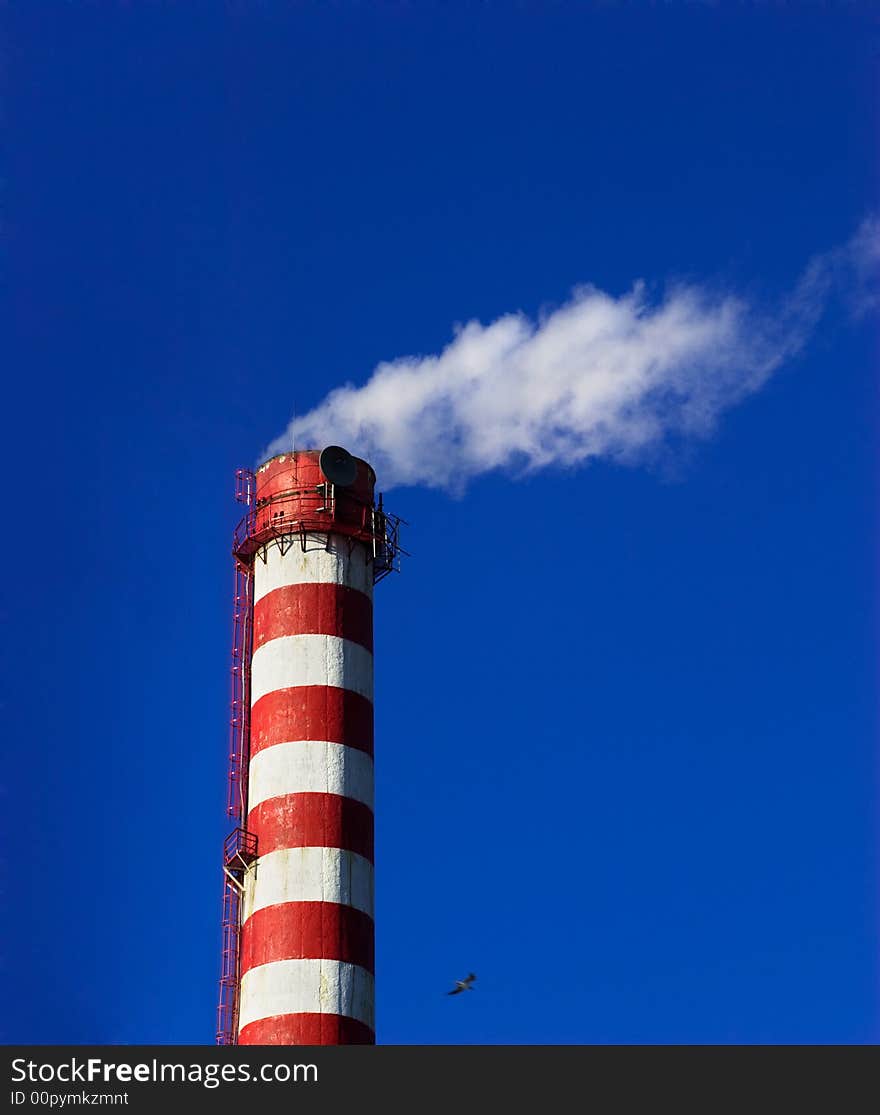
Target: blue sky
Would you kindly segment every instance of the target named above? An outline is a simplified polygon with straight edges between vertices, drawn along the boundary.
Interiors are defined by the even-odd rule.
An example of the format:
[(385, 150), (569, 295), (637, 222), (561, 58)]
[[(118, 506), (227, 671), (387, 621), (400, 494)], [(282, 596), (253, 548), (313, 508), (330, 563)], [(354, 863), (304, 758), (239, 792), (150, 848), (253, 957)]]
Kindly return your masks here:
[[(378, 362), (440, 352), (462, 322), (551, 312), (586, 282), (619, 299), (640, 278), (661, 302), (670, 281), (738, 295), (772, 316), (811, 258), (845, 243), (877, 203), (877, 10), (867, 5), (231, 5), (11, 4), (3, 7), (6, 542), (4, 669), (3, 1042), (211, 1043), (214, 1034), (225, 800), (233, 473), (341, 383), (364, 384)], [(380, 1043), (867, 1043), (879, 1040), (875, 321), (835, 296), (800, 351), (700, 438), (673, 437), (636, 463), (602, 456), (574, 470), (557, 464), (521, 478), (499, 468), (477, 475), (459, 496), (417, 484), (394, 487), (387, 505), (408, 520), (406, 569), (376, 590), (377, 1026)], [(475, 993), (448, 1000), (450, 979), (477, 972)]]

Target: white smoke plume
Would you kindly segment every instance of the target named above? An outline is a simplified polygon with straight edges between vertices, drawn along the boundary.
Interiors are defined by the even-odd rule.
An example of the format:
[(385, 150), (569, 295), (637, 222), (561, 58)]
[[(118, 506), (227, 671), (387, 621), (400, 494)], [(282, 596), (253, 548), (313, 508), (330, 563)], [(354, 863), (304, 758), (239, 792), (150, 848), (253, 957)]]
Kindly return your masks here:
[(292, 443), (306, 448), (338, 443), (372, 463), (385, 490), (402, 485), (426, 485), (460, 493), (470, 479), (490, 470), (507, 469), (523, 474), (549, 466), (573, 466), (597, 457), (636, 464), (674, 437), (708, 437), (724, 411), (761, 388), (774, 371), (804, 348), (834, 291), (845, 292), (858, 314), (874, 308), (878, 297), (870, 288), (880, 265), (880, 220), (871, 217), (845, 246), (812, 259), (793, 291), (772, 313), (755, 307), (743, 296), (713, 292), (695, 285), (675, 285), (653, 300), (642, 282), (618, 298), (589, 285), (576, 290), (568, 302), (534, 322), (521, 313), (508, 314), (487, 325), (469, 321), (440, 354), (403, 357), (379, 364), (363, 386), (348, 384), (332, 391), (316, 408), (292, 421), (285, 434), (271, 443), (264, 456), (289, 450)]

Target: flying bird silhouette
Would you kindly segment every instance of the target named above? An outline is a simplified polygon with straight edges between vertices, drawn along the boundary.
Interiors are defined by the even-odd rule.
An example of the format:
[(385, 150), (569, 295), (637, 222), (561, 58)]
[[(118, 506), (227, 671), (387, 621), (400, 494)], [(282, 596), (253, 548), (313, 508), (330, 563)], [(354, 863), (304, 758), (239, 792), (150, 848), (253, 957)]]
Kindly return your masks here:
[(456, 985), (455, 988), (447, 993), (449, 995), (455, 995), (467, 990), (473, 990), (471, 985), (476, 978), (475, 974), (471, 973), (463, 980), (455, 980)]

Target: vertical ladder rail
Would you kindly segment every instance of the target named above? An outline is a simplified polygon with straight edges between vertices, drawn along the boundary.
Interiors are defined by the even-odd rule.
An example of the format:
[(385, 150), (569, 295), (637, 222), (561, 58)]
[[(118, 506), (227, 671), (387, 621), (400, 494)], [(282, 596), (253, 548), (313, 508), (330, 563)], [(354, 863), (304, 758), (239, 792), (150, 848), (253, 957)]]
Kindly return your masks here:
[(217, 1045), (235, 1045), (237, 1034), (239, 965), (240, 895), (233, 883), (224, 874), (223, 918), (222, 925), (222, 970), (220, 982), (216, 1040)]
[(243, 823), (246, 801), (247, 766), (249, 755), (250, 711), (250, 656), (252, 644), (252, 574), (249, 568), (236, 559), (233, 595), (233, 625), (231, 681), (229, 754), (229, 774), (227, 788), (227, 817), (239, 823)]
[[(237, 827), (224, 845), (223, 864), (224, 868), (221, 940), (221, 970), (217, 1018), (216, 1041), (218, 1045), (237, 1045), (240, 951), (241, 893), (236, 875), (245, 862), (240, 853), (241, 846), (250, 847), (246, 840), (242, 846), (246, 812), (250, 730), (250, 662), (252, 647), (252, 570), (236, 556), (234, 567), (228, 772), (226, 813)], [(236, 475), (235, 499), (249, 507), (254, 499), (255, 477), (249, 470), (237, 470)], [(236, 871), (230, 875), (230, 864)]]

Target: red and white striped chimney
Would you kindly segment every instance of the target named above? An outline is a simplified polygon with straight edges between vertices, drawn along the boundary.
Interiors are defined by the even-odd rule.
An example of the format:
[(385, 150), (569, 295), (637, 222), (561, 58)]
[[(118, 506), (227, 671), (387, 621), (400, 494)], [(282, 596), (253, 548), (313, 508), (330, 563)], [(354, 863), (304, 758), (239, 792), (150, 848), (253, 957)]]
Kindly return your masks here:
[(238, 1044), (374, 1044), (373, 793), (373, 584), (388, 567), (386, 517), (374, 507), (375, 474), (367, 463), (338, 450), (335, 457), (299, 451), (270, 459), (256, 473), (255, 506), (249, 517), (245, 548), (253, 554), (249, 732), (244, 829), (256, 842), (256, 855), (240, 874), (240, 924), (236, 1020)]

